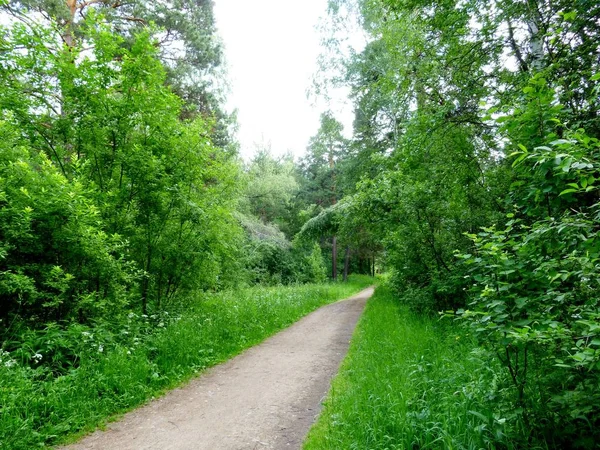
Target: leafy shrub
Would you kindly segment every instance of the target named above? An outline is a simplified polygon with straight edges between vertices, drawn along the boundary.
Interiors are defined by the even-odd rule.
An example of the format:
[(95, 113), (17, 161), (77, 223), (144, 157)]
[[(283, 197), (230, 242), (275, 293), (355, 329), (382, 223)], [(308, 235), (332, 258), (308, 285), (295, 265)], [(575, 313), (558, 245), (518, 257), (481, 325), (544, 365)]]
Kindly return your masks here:
[(327, 277), (327, 270), (325, 267), (321, 247), (316, 243), (314, 243), (312, 250), (310, 254), (307, 259), (308, 264), (307, 277), (307, 281), (314, 283), (322, 283), (326, 281)]
[[(554, 101), (543, 78), (535, 77), (526, 91), (530, 101), (524, 108), (507, 119), (507, 130), (520, 130), (522, 138), (538, 144), (530, 151), (523, 143), (513, 155), (515, 171), (521, 179), (513, 185), (511, 197), (514, 202), (514, 213), (510, 213), (505, 226), (483, 228), (481, 232), (468, 235), (474, 244), (474, 253), (460, 255), (470, 268), (473, 284), (471, 290), (472, 299), (467, 309), (459, 312), (483, 345), (495, 353), (510, 375), (514, 388), (514, 406), (527, 424), (531, 434), (561, 447), (567, 444), (579, 448), (591, 448), (592, 442), (600, 440), (600, 397), (597, 388), (600, 382), (600, 300), (598, 294), (600, 275), (600, 240), (597, 234), (600, 204), (597, 200), (597, 182), (600, 171), (600, 141), (586, 135), (583, 130), (568, 130), (552, 115), (561, 109)], [(528, 126), (534, 116), (539, 118), (545, 138), (541, 140), (537, 127), (535, 136), (528, 136)], [(552, 130), (558, 126), (562, 137)]]
[(100, 212), (81, 183), (68, 180), (48, 159), (43, 153), (35, 153), (17, 136), (9, 123), (4, 119), (0, 124), (0, 291), (3, 300), (0, 306), (0, 320), (16, 314), (33, 322), (74, 318), (84, 320), (109, 310), (118, 310), (126, 302), (128, 289), (135, 284), (136, 274), (123, 260), (124, 243), (119, 236), (107, 234), (103, 229)]

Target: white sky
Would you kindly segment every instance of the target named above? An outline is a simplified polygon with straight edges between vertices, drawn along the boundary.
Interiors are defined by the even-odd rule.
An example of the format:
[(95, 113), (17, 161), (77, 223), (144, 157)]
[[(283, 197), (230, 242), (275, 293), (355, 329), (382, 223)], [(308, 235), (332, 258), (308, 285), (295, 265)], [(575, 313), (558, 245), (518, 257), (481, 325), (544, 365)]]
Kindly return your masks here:
[[(270, 143), (274, 155), (280, 155), (290, 151), (297, 156), (303, 154), (310, 138), (318, 130), (320, 113), (327, 108), (323, 100), (318, 106), (312, 106), (315, 97), (307, 98), (307, 91), (311, 85), (311, 80), (317, 69), (317, 57), (320, 52), (320, 35), (316, 28), (320, 18), (326, 14), (327, 0), (305, 0), (301, 1), (269, 0), (215, 0), (215, 13), (218, 32), (223, 41), (231, 91), (228, 97), (229, 110), (238, 109), (238, 139), (241, 144), (241, 155), (248, 160), (254, 152), (257, 143)], [(345, 105), (339, 100), (329, 106), (345, 126), (347, 134), (351, 132), (352, 108), (349, 102)]]

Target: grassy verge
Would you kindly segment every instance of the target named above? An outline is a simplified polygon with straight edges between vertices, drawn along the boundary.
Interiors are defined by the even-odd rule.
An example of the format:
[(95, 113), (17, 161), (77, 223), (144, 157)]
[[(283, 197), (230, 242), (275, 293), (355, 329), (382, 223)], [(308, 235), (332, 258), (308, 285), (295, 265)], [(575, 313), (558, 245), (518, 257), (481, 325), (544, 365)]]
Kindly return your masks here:
[(369, 303), (355, 333), (349, 353), (338, 376), (334, 381), (320, 418), (310, 432), (304, 446), (304, 450), (323, 449), (458, 449), (513, 448), (506, 438), (505, 419), (494, 416), (492, 405), (499, 389), (506, 384), (500, 369), (479, 350), (474, 343), (448, 324), (441, 323), (436, 319), (417, 317), (400, 304), (388, 289), (380, 286)]
[(103, 423), (110, 417), (139, 405), (196, 374), (203, 369), (225, 360), (282, 329), (320, 306), (351, 295), (374, 281), (367, 277), (352, 277), (347, 284), (310, 285), (269, 288), (258, 288), (201, 296), (183, 313), (170, 319), (167, 315), (138, 318), (131, 314), (132, 325), (123, 327), (119, 332), (127, 338), (114, 340), (111, 334), (101, 329), (80, 331), (72, 330), (85, 348), (80, 355), (78, 365), (60, 376), (22, 364), (5, 354), (0, 354), (0, 449), (27, 449), (52, 445), (68, 440)]

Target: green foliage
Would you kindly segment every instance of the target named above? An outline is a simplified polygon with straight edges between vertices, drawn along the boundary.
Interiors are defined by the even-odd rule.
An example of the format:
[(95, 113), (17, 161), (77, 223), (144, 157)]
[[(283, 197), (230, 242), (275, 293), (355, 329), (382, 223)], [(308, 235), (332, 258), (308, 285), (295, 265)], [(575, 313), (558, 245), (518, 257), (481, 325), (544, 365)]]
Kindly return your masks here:
[(365, 27), (371, 38), (364, 50), (351, 56), (347, 62), (345, 75), (354, 97), (356, 116), (352, 149), (356, 156), (348, 173), (357, 184), (350, 203), (355, 226), (345, 228), (352, 237), (362, 235), (374, 252), (385, 248), (385, 266), (394, 271), (394, 281), (399, 292), (408, 289), (426, 290), (430, 292), (425, 305), (414, 305), (420, 310), (461, 306), (464, 300), (461, 268), (456, 265), (453, 255), (456, 249), (467, 249), (470, 244), (462, 233), (475, 230), (493, 220), (503, 206), (497, 201), (505, 192), (506, 179), (500, 171), (494, 150), (497, 144), (487, 124), (481, 119), (479, 103), (493, 95), (486, 82), (486, 71), (501, 49), (479, 41), (474, 31), (469, 29), (470, 9), (451, 1), (424, 7), (423, 2), (406, 3), (359, 1), (360, 10)]
[[(109, 311), (118, 314), (130, 296), (129, 291), (139, 275), (125, 259), (126, 245), (121, 236), (108, 234), (103, 226), (100, 210), (94, 203), (92, 193), (78, 181), (69, 181), (48, 159), (43, 153), (36, 153), (28, 147), (29, 143), (18, 137), (10, 123), (10, 114), (0, 124), (0, 293), (2, 297), (0, 308), (0, 320), (25, 320), (30, 325), (51, 320), (80, 319)], [(5, 343), (4, 348), (14, 345)]]
[(296, 241), (292, 244), (286, 239), (282, 232), (272, 225), (266, 225), (260, 221), (247, 217), (241, 216), (243, 226), (247, 234), (246, 244), (243, 250), (244, 258), (244, 265), (243, 272), (247, 274), (247, 281), (251, 284), (274, 285), (297, 283), (320, 283), (326, 281), (323, 277), (325, 270), (321, 250), (309, 245), (305, 242)]
[(512, 386), (500, 394), (493, 414), (506, 422), (507, 441), (523, 448), (542, 446), (593, 448), (598, 424), (598, 311), (597, 292), (598, 229), (598, 71), (597, 47), (600, 40), (597, 2), (428, 1), (333, 0), (334, 12), (354, 5), (370, 41), (362, 51), (350, 54), (341, 77), (350, 86), (355, 104), (355, 134), (350, 147), (356, 154), (355, 168), (346, 173), (358, 184), (348, 201), (350, 215), (380, 242), (393, 287), (414, 311), (459, 309), (481, 345), (496, 354)]
[[(525, 145), (520, 144), (513, 163), (520, 180), (513, 185), (511, 197), (515, 202), (515, 212), (508, 215), (508, 220), (503, 228), (490, 227), (469, 236), (474, 244), (474, 253), (460, 255), (471, 269), (473, 299), (466, 311), (460, 311), (480, 341), (496, 353), (511, 375), (517, 393), (515, 400), (535, 435), (543, 435), (561, 445), (574, 440), (580, 448), (589, 448), (581, 434), (596, 440), (593, 424), (600, 420), (599, 400), (596, 387), (600, 379), (600, 341), (597, 322), (600, 305), (595, 284), (599, 274), (600, 246), (597, 236), (598, 209), (596, 179), (600, 154), (600, 144), (597, 139), (588, 137), (583, 130), (571, 131), (559, 126), (562, 139), (547, 129), (547, 141), (529, 151)], [(507, 129), (520, 128), (533, 144), (539, 144), (538, 129), (533, 134), (530, 128), (518, 127), (522, 123), (528, 126), (532, 114), (549, 116), (545, 122), (550, 130), (561, 124), (549, 114), (560, 109), (553, 106), (544, 82), (533, 80), (540, 88), (528, 90), (529, 103), (507, 120)]]
[[(228, 280), (220, 275), (233, 267), (236, 254), (235, 243), (240, 237), (240, 230), (232, 216), (237, 167), (228, 154), (212, 145), (208, 134), (212, 125), (199, 118), (190, 122), (179, 121), (182, 101), (165, 86), (165, 71), (157, 58), (157, 50), (149, 29), (140, 35), (130, 47), (121, 46), (122, 39), (92, 13), (79, 28), (92, 50), (84, 51), (83, 44), (67, 48), (56, 44), (56, 35), (52, 30), (32, 25), (31, 31), (19, 23), (6, 33), (6, 49), (0, 61), (0, 77), (7, 87), (0, 95), (0, 102), (10, 125), (20, 129), (34, 150), (46, 154), (63, 175), (66, 190), (77, 189), (86, 191), (88, 220), (94, 217), (100, 236), (125, 245), (123, 253), (141, 275), (139, 287), (143, 310), (152, 302), (156, 307), (182, 289), (219, 287)], [(108, 288), (101, 281), (107, 277), (99, 273), (94, 291), (100, 299)]]
[(323, 282), (324, 265), (321, 250), (317, 251), (307, 239), (295, 239), (290, 243), (290, 237), (294, 235), (298, 228), (315, 209), (310, 207), (301, 211), (303, 201), (298, 198), (304, 195), (306, 186), (301, 187), (299, 169), (289, 155), (278, 159), (273, 157), (268, 149), (262, 149), (248, 165), (244, 174), (245, 182), (239, 207), (244, 214), (238, 216), (246, 233), (246, 244), (244, 248), (244, 264), (248, 282), (268, 285), (313, 282)]
[(457, 448), (470, 449), (519, 448), (518, 443), (510, 440), (513, 423), (496, 411), (502, 392), (509, 388), (509, 381), (497, 363), (489, 361), (485, 353), (476, 348), (476, 343), (461, 331), (431, 318), (418, 316), (399, 304), (398, 299), (388, 286), (380, 286), (370, 300), (355, 332), (349, 352), (325, 402), (323, 411), (310, 432), (303, 449), (343, 449), (366, 448), (372, 449)]
[(343, 125), (335, 119), (331, 113), (323, 113), (321, 117), (319, 130), (310, 140), (306, 155), (300, 162), (300, 168), (304, 176), (304, 184), (301, 194), (309, 204), (315, 204), (325, 208), (333, 205), (342, 197), (343, 193), (340, 188), (340, 166), (347, 155), (348, 142), (343, 135)]
[[(502, 220), (503, 214), (512, 210), (503, 202), (515, 174), (502, 160), (504, 134), (498, 133), (499, 124), (492, 120), (500, 113), (515, 114), (530, 91), (537, 91), (541, 78), (529, 81), (532, 74), (542, 73), (553, 89), (544, 94), (555, 100), (554, 90), (565, 106), (561, 109), (558, 102), (544, 112), (533, 111), (511, 130), (505, 130), (513, 139), (525, 133), (531, 138), (535, 132), (540, 140), (530, 148), (546, 143), (544, 129), (551, 125), (543, 116), (571, 122), (575, 129), (583, 123), (595, 135), (598, 115), (593, 76), (598, 70), (598, 61), (591, 56), (591, 43), (598, 40), (598, 25), (593, 16), (599, 7), (589, 2), (537, 2), (533, 3), (462, 1), (330, 1), (335, 6), (354, 6), (370, 39), (364, 49), (347, 57), (345, 71), (340, 77), (350, 86), (355, 104), (354, 140), (350, 146), (355, 155), (348, 174), (358, 185), (352, 202), (372, 234), (380, 237), (380, 245), (385, 248), (387, 267), (394, 270), (397, 289), (426, 287), (431, 291), (433, 308), (456, 307), (464, 303), (462, 269), (453, 259), (454, 250), (468, 251), (470, 244), (463, 234)], [(572, 54), (565, 49), (572, 44)]]
[(25, 24), (32, 23), (32, 17), (45, 20), (55, 28), (61, 39), (69, 46), (75, 46), (88, 37), (84, 18), (94, 15), (102, 15), (113, 31), (119, 35), (118, 44), (130, 47), (134, 45), (137, 35), (149, 26), (155, 26), (161, 29), (161, 39), (156, 44), (159, 48), (159, 57), (167, 69), (168, 84), (186, 102), (181, 116), (189, 118), (202, 115), (206, 118), (215, 118), (217, 123), (212, 136), (222, 145), (226, 145), (229, 139), (227, 127), (231, 120), (223, 111), (221, 94), (214, 85), (213, 77), (221, 74), (219, 70), (222, 58), (220, 41), (215, 38), (216, 30), (214, 22), (212, 2), (205, 0), (182, 0), (160, 3), (144, 0), (117, 2), (109, 0), (92, 1), (74, 0), (8, 0), (2, 9)]
[[(115, 328), (114, 323), (105, 321), (92, 328), (75, 324), (67, 328), (51, 327), (40, 333), (28, 334), (20, 352), (6, 352), (0, 349), (0, 441), (4, 447), (17, 450), (56, 444), (83, 431), (88, 431), (103, 423), (111, 416), (136, 406), (189, 378), (205, 368), (216, 364), (259, 342), (322, 305), (344, 298), (371, 284), (373, 279), (356, 277), (346, 284), (311, 285), (229, 291), (216, 294), (199, 294), (189, 300), (189, 305), (177, 314), (160, 313), (148, 316), (131, 313)], [(54, 377), (51, 367), (63, 360), (66, 350), (76, 355), (77, 363)], [(50, 359), (52, 364), (44, 364)]]
[(272, 223), (285, 232), (288, 237), (293, 234), (290, 229), (294, 222), (293, 199), (298, 193), (299, 187), (296, 178), (297, 169), (291, 157), (274, 158), (270, 153), (270, 149), (260, 149), (246, 168), (245, 175), (246, 181), (239, 207), (242, 212), (257, 217), (265, 224)]
[(323, 210), (316, 216), (306, 221), (297, 235), (297, 239), (302, 240), (312, 240), (320, 238), (327, 235), (334, 235), (338, 233), (341, 222), (348, 210), (348, 202), (341, 202), (333, 205)]
[(322, 253), (320, 246), (316, 243), (314, 243), (312, 251), (308, 258), (308, 274), (310, 282), (318, 283), (322, 283), (326, 281), (327, 277), (327, 272), (324, 263)]

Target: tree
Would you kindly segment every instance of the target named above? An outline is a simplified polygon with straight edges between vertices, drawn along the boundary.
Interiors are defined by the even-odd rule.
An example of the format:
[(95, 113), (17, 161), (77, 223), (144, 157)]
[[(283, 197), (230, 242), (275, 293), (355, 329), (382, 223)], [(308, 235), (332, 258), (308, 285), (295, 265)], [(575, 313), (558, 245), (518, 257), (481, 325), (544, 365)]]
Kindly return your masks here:
[[(95, 203), (93, 192), (80, 182), (71, 182), (50, 161), (45, 155), (31, 148), (11, 119), (10, 113), (4, 112), (0, 125), (0, 292), (2, 296), (0, 307), (0, 319), (16, 328), (28, 320), (38, 323), (72, 320), (84, 321), (91, 317), (96, 317), (107, 310), (116, 316), (123, 312), (122, 308), (127, 305), (140, 274), (126, 259), (127, 251), (126, 241), (120, 236), (108, 233), (104, 230), (100, 210)], [(0, 335), (4, 339), (11, 330), (7, 325)]]
[(154, 44), (160, 48), (158, 55), (167, 71), (167, 80), (172, 89), (185, 101), (181, 113), (182, 117), (191, 118), (201, 113), (206, 119), (215, 119), (211, 132), (218, 145), (225, 146), (229, 143), (228, 129), (231, 119), (221, 109), (222, 98), (213, 85), (214, 78), (220, 69), (222, 51), (220, 43), (216, 36), (212, 0), (178, 0), (163, 2), (153, 2), (145, 0), (134, 0), (125, 2), (112, 0), (11, 0), (0, 7), (23, 23), (30, 24), (35, 21), (35, 13), (57, 29), (63, 43), (70, 48), (76, 47), (85, 36), (84, 25), (86, 16), (101, 14), (113, 31), (123, 37), (120, 45), (131, 46), (135, 41), (135, 36), (149, 26), (154, 26), (161, 30)]
[(291, 156), (284, 156), (280, 158), (274, 158), (271, 154), (270, 149), (259, 149), (248, 165), (245, 172), (245, 187), (240, 205), (241, 211), (259, 218), (266, 224), (271, 223), (275, 224), (282, 230), (287, 231), (290, 237), (289, 230), (292, 212), (292, 204), (294, 197), (298, 194), (299, 187), (296, 175), (296, 167)]
[[(411, 0), (405, 2), (360, 0), (354, 3), (371, 38), (365, 49), (350, 56), (342, 77), (351, 86), (356, 115), (353, 147), (366, 170), (349, 202), (384, 248), (387, 266), (394, 269), (393, 281), (407, 304), (420, 311), (460, 308), (482, 346), (503, 364), (512, 382), (496, 406), (495, 417), (508, 417), (516, 446), (529, 447), (539, 445), (592, 447), (593, 427), (598, 423), (597, 396), (597, 302), (589, 281), (595, 279), (597, 211), (597, 195), (598, 73), (598, 2), (501, 1), (449, 1)], [(466, 264), (454, 258), (457, 250)]]
[[(17, 128), (35, 151), (45, 153), (69, 182), (83, 184), (102, 217), (100, 230), (128, 241), (128, 257), (142, 274), (140, 290), (144, 311), (151, 302), (156, 307), (182, 289), (197, 287), (216, 287), (225, 280), (226, 266), (235, 260), (236, 245), (240, 230), (231, 214), (237, 186), (237, 166), (229, 154), (215, 147), (209, 137), (211, 124), (200, 117), (188, 122), (180, 121), (181, 101), (165, 84), (166, 74), (158, 58), (155, 40), (148, 31), (139, 35), (130, 47), (123, 45), (123, 38), (113, 33), (111, 26), (91, 15), (78, 27), (84, 38), (68, 48), (57, 43), (55, 30), (33, 25), (28, 28), (18, 23), (6, 34), (5, 51), (0, 60), (0, 78), (6, 87), (0, 95), (0, 107), (10, 113), (10, 123)], [(93, 43), (91, 53), (83, 47), (84, 40)]]
[[(347, 153), (347, 141), (342, 134), (343, 126), (329, 112), (321, 115), (320, 127), (316, 135), (311, 138), (308, 148), (308, 152), (300, 164), (306, 183), (302, 190), (302, 194), (308, 203), (313, 203), (323, 208), (334, 206), (342, 195), (338, 181), (340, 165)], [(337, 280), (337, 237), (332, 235), (332, 279)]]

